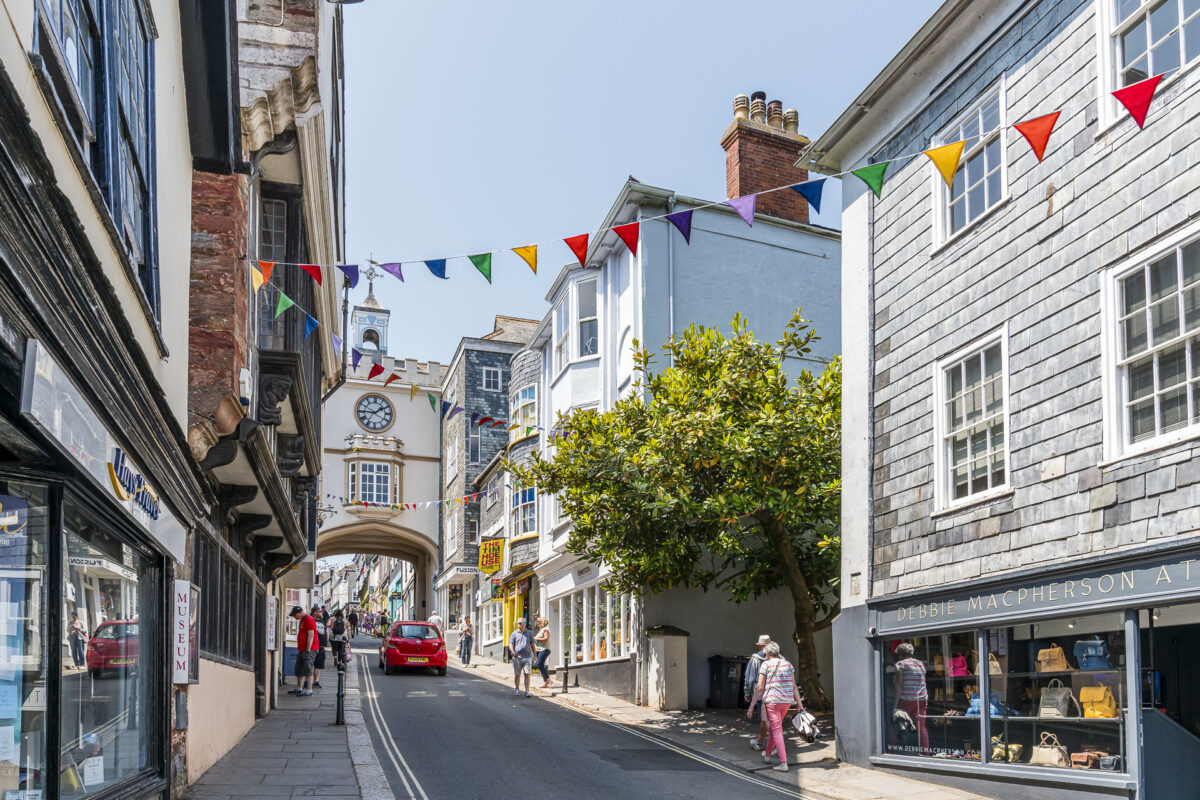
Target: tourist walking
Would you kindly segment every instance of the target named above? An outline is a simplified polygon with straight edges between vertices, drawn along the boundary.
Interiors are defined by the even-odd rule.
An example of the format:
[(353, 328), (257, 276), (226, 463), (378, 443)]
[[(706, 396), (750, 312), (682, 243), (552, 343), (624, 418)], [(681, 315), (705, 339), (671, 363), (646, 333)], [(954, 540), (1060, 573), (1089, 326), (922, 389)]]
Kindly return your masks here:
[(313, 670), (318, 644), (315, 621), (310, 615), (305, 614), (302, 607), (294, 605), (289, 616), (300, 621), (297, 636), (297, 655), (295, 663), (294, 673), (297, 679), (297, 687), (288, 693), (304, 696), (309, 696), (313, 694), (311, 686)]
[(534, 635), (527, 628), (526, 618), (522, 617), (517, 620), (517, 628), (510, 637), (509, 644), (514, 672), (515, 695), (521, 695), (520, 685), (522, 676), (524, 676), (524, 691), (525, 697), (530, 697), (530, 680), (534, 651)]
[(766, 659), (760, 668), (756, 687), (751, 702), (751, 707), (747, 712), (747, 719), (752, 718), (755, 703), (761, 701), (766, 711), (771, 734), (763, 754), (763, 763), (770, 763), (769, 759), (773, 752), (779, 756), (779, 764), (772, 769), (782, 772), (788, 771), (783, 724), (784, 715), (794, 702), (801, 711), (803, 706), (795, 678), (794, 666), (781, 656), (779, 644), (772, 641), (763, 647)]
[(768, 634), (759, 635), (756, 645), (756, 650), (750, 657), (745, 668), (744, 697), (750, 707), (751, 712), (758, 715), (759, 721), (759, 731), (757, 737), (751, 739), (751, 746), (756, 752), (763, 749), (768, 731), (768, 721), (766, 716), (763, 712), (761, 700), (756, 705), (749, 702), (757, 685), (758, 674), (762, 665), (766, 659), (764, 647), (772, 641)]
[(438, 630), (440, 635), (442, 631), (444, 623), (443, 620), (435, 609), (427, 620), (428, 623), (435, 626)]
[(550, 688), (549, 670), (547, 664), (551, 652), (549, 643), (551, 634), (548, 619), (538, 616), (535, 620), (538, 629), (534, 637), (534, 641), (536, 653), (536, 660), (535, 665), (544, 681), (541, 688), (546, 689)]
[(340, 608), (333, 612), (331, 624), (329, 628), (329, 638), (336, 667), (347, 662), (346, 653), (348, 648), (349, 636), (347, 623)]
[(72, 657), (75, 667), (79, 669), (84, 668), (86, 663), (85, 654), (85, 648), (87, 640), (87, 632), (79, 618), (77, 613), (72, 612), (69, 632)]
[(380, 638), (386, 638), (389, 624), (389, 620), (387, 615), (385, 612), (381, 612), (378, 616), (379, 634)]
[(321, 672), (326, 667), (326, 648), (329, 644), (328, 631), (320, 606), (314, 606), (312, 612), (316, 627), (318, 647), (313, 666), (313, 688), (322, 688), (319, 680)]
[(351, 610), (347, 617), (347, 620), (349, 624), (351, 637), (356, 637), (358, 634), (358, 628), (359, 618), (358, 614), (355, 610)]
[(469, 616), (464, 616), (460, 624), (459, 629), (460, 640), (459, 643), (459, 654), (461, 663), (465, 666), (469, 666), (470, 662), (473, 638), (473, 626)]

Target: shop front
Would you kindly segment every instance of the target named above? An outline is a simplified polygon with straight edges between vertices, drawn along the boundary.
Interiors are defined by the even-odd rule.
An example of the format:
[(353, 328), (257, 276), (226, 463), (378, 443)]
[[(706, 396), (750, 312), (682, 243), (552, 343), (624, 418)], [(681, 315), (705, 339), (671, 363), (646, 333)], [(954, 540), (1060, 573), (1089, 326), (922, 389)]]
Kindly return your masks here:
[[(1056, 798), (1113, 797), (1165, 800), (1194, 797), (1200, 782), (1200, 683), (1194, 678), (1200, 658), (1200, 547), (1162, 551), (992, 583), (980, 583), (927, 595), (893, 598), (868, 609), (868, 635), (875, 661), (860, 677), (874, 687), (877, 708), (870, 731), (857, 730), (854, 720), (839, 720), (839, 734), (873, 741), (873, 764), (1000, 797), (1029, 797), (1031, 789), (1052, 790)], [(842, 663), (838, 670), (865, 667)]]

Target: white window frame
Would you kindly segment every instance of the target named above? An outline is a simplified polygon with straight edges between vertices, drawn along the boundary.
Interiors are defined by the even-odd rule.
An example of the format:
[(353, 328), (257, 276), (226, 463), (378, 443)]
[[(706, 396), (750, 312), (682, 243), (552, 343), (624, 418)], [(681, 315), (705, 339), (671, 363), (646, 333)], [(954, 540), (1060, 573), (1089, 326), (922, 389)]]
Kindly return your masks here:
[[(537, 491), (533, 488), (514, 488), (510, 492), (509, 513), (509, 524), (510, 538), (516, 538), (532, 534), (537, 532)], [(526, 522), (524, 518), (527, 513), (532, 516), (530, 529), (525, 530)]]
[[(503, 637), (503, 602), (489, 600), (481, 605), (481, 626), (483, 633), (483, 644), (492, 644), (500, 641)], [(490, 584), (485, 582), (485, 588), (490, 592)]]
[[(1011, 473), (1011, 447), (1009, 377), (1009, 347), (1007, 321), (1002, 327), (976, 339), (966, 346), (935, 363), (932, 373), (934, 405), (934, 419), (935, 513), (952, 511), (1007, 495), (1012, 492)], [(949, 369), (970, 357), (981, 353), (997, 343), (1001, 346), (1001, 380), (1003, 409), (1002, 414), (1004, 458), (1004, 483), (955, 500), (953, 496), (953, 485), (950, 474), (951, 462), (947, 451), (950, 434), (945, 414), (947, 398), (946, 374)]]
[(352, 502), (356, 501), (358, 497), (357, 468), (357, 461), (349, 461), (347, 464), (347, 499)]
[[(1121, 46), (1120, 37), (1138, 24), (1139, 18), (1147, 13), (1154, 0), (1144, 0), (1138, 10), (1130, 14), (1123, 20), (1116, 20), (1115, 0), (1098, 0), (1096, 19), (1097, 29), (1099, 72), (1101, 79), (1097, 81), (1099, 100), (1099, 132), (1105, 132), (1126, 118), (1127, 114), (1110, 92), (1122, 87), (1118, 74), (1121, 60), (1117, 54)], [(1180, 66), (1171, 74), (1166, 76), (1158, 88), (1158, 92), (1180, 75), (1195, 67), (1200, 61), (1200, 56), (1188, 61), (1183, 61), (1186, 50), (1186, 22), (1198, 19), (1194, 16), (1185, 21), (1182, 17), (1183, 6), (1180, 0), (1168, 0), (1179, 4), (1179, 27)]]
[(452, 508), (450, 513), (446, 520), (446, 528), (444, 557), (448, 558), (457, 551), (458, 545), (458, 517), (455, 509)]
[[(1141, 455), (1200, 437), (1200, 424), (1190, 423), (1177, 430), (1156, 435), (1136, 443), (1127, 443), (1128, 424), (1126, 415), (1127, 387), (1124, 371), (1121, 319), (1121, 280), (1137, 269), (1153, 263), (1168, 253), (1200, 240), (1200, 222), (1196, 222), (1168, 238), (1142, 250), (1107, 270), (1101, 276), (1101, 313), (1102, 327), (1101, 350), (1103, 377), (1104, 439), (1104, 465)], [(1186, 342), (1190, 337), (1200, 335), (1200, 328), (1179, 336), (1165, 344), (1149, 348), (1134, 358), (1143, 358), (1176, 342)], [(1185, 375), (1184, 385), (1192, 383), (1192, 379)]]
[[(482, 372), (482, 379), (481, 387), (482, 391), (495, 392), (500, 392), (502, 389), (502, 374), (500, 369), (495, 367), (483, 367)], [(488, 385), (492, 382), (491, 379), (494, 379), (494, 386)]]
[[(600, 303), (598, 278), (588, 278), (575, 283), (574, 287), (575, 305), (574, 323), (576, 332), (576, 359), (580, 361), (586, 360), (599, 359), (601, 355), (600, 342), (599, 308)], [(594, 322), (596, 327), (595, 338), (595, 352), (587, 355), (582, 352), (584, 342), (583, 331), (584, 323)], [(580, 304), (581, 300), (585, 295), (585, 291), (593, 298), (595, 303), (592, 315), (584, 317)], [(585, 289), (590, 285), (590, 290)]]
[[(510, 432), (510, 441), (514, 442), (526, 438), (526, 429), (537, 425), (537, 383), (531, 383), (522, 387), (510, 396), (510, 425), (514, 424), (519, 425)], [(525, 397), (526, 392), (530, 393), (530, 397)]]
[[(395, 502), (399, 495), (400, 466), (393, 461), (381, 459), (357, 458), (346, 462), (346, 475), (347, 499), (352, 503), (359, 501), (389, 505)], [(376, 492), (369, 498), (363, 493), (363, 481), (367, 466), (372, 466), (370, 473), (374, 476), (380, 473), (377, 468), (382, 467), (385, 474), (386, 499), (380, 501)], [(378, 480), (372, 482), (377, 490)]]
[(499, 501), (500, 492), (496, 491), (500, 485), (500, 477), (497, 474), (488, 481), (486, 488), (487, 494), (487, 508), (491, 508)]
[[(612, 594), (601, 586), (602, 581), (597, 581), (550, 600), (552, 625), (551, 650), (558, 655), (557, 667), (561, 669), (569, 656), (571, 666), (630, 659), (636, 651), (637, 638), (634, 634), (636, 619), (635, 599), (629, 594)], [(578, 628), (572, 611), (576, 597), (582, 599), (582, 629)], [(578, 658), (574, 658), (576, 644), (583, 644)], [(583, 634), (583, 642), (578, 642), (579, 634)]]
[(468, 423), (467, 428), (467, 463), (474, 465), (480, 463), (481, 455), (481, 437), (480, 426)]
[(467, 520), (467, 541), (472, 544), (477, 545), (480, 543), (480, 527), (479, 520)]
[[(1000, 195), (974, 217), (965, 221), (959, 230), (952, 230), (951, 190), (934, 164), (929, 164), (932, 203), (933, 239), (935, 248), (954, 240), (966, 233), (1011, 199), (1009, 183), (1007, 151), (1008, 143), (1008, 112), (1006, 99), (1007, 77), (1003, 74), (992, 84), (965, 110), (931, 140), (931, 148), (959, 141), (958, 130), (970, 117), (978, 115), (986, 104), (994, 97), (998, 98), (999, 129), (975, 141), (967, 140), (956, 172), (965, 171), (969, 160), (983, 153), (990, 141), (998, 140), (1000, 156)], [(985, 192), (987, 179), (985, 174), (983, 181)]]
[(454, 479), (458, 472), (458, 443), (457, 439), (452, 439), (447, 443), (446, 454), (446, 466), (445, 483), (449, 483)]
[(555, 308), (554, 315), (553, 343), (555, 372), (557, 374), (565, 370), (570, 363), (572, 354), (570, 350), (571, 339), (570, 302), (570, 289), (568, 286), (567, 293), (560, 301)]

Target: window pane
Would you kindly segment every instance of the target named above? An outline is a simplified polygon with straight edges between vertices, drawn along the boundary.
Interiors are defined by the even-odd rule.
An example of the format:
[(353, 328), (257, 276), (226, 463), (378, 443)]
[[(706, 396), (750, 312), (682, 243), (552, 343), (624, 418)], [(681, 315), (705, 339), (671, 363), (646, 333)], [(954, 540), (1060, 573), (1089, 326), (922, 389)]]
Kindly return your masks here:
[(983, 107), (981, 114), (981, 132), (985, 135), (990, 132), (998, 130), (1000, 126), (999, 99), (997, 95), (987, 102)]
[(953, 397), (961, 394), (963, 387), (961, 366), (957, 364), (947, 371), (949, 395)]
[(1150, 12), (1149, 18), (1151, 35), (1150, 40), (1156, 43), (1174, 31), (1179, 22), (1177, 4), (1175, 0), (1167, 0)]
[(1162, 428), (1161, 433), (1166, 433), (1184, 427), (1187, 423), (1187, 394), (1186, 387), (1181, 386), (1164, 393), (1160, 398), (1160, 415)]
[(984, 389), (986, 406), (985, 409), (985, 415), (990, 416), (999, 413), (1003, 410), (1002, 382), (998, 379), (994, 379), (986, 384)]
[[(1189, 62), (1200, 56), (1200, 16), (1197, 16), (1185, 25), (1185, 45), (1186, 51), (1184, 55), (1185, 60)], [(1200, 0), (1195, 0), (1196, 4), (1200, 6)]]
[(1154, 407), (1154, 398), (1149, 398), (1133, 405), (1130, 410), (1130, 441), (1135, 443), (1155, 435)]
[(967, 213), (968, 219), (973, 219), (981, 214), (985, 207), (985, 192), (984, 185), (981, 183), (976, 185), (968, 192), (967, 203)]
[(1122, 86), (1126, 86), (1146, 80), (1149, 76), (1148, 57), (1141, 57), (1134, 64), (1122, 72)]
[(979, 683), (972, 656), (977, 649), (975, 633), (944, 634), (886, 642), (883, 650), (884, 680), (882, 697), (885, 752), (890, 754), (979, 760), (979, 717), (968, 715), (971, 697), (967, 690)]
[(1128, 371), (1129, 379), (1129, 397), (1133, 400), (1143, 399), (1153, 393), (1154, 386), (1153, 367), (1153, 360), (1151, 356), (1130, 366)]
[(1186, 356), (1184, 346), (1180, 344), (1163, 351), (1159, 356), (1158, 390), (1162, 390), (1183, 382), (1186, 372)]
[[(1180, 66), (1180, 45), (1178, 31), (1154, 47), (1151, 57), (1151, 69), (1156, 74), (1170, 73)], [(1166, 4), (1174, 6), (1172, 1)]]
[(947, 413), (948, 431), (955, 431), (962, 427), (963, 421), (963, 401), (961, 397), (947, 403)]
[(1145, 313), (1136, 313), (1122, 323), (1124, 332), (1125, 352), (1126, 356), (1134, 355), (1146, 349), (1148, 343), (1147, 337)]
[(583, 319), (596, 316), (597, 303), (596, 288), (596, 281), (587, 281), (579, 283), (578, 290), (578, 302), (579, 318)]
[(956, 231), (962, 228), (966, 223), (966, 208), (965, 198), (957, 201), (951, 206), (951, 224), (952, 230)]
[(1144, 55), (1148, 46), (1147, 39), (1147, 25), (1144, 19), (1121, 37), (1121, 44), (1123, 56), (1123, 66), (1130, 66)]
[(1115, 17), (1118, 22), (1125, 20), (1128, 16), (1140, 7), (1143, 0), (1115, 0), (1115, 6), (1116, 12)]
[(1151, 296), (1152, 301), (1158, 300), (1173, 292), (1177, 289), (1177, 269), (1176, 254), (1172, 252), (1149, 265)]
[(580, 340), (579, 344), (581, 357), (586, 356), (594, 355), (598, 353), (598, 321), (594, 319), (580, 323)]
[(982, 178), (984, 174), (984, 167), (983, 154), (979, 153), (967, 160), (966, 167), (966, 177), (967, 185), (971, 186), (979, 182)]
[(1151, 311), (1151, 316), (1153, 328), (1153, 344), (1157, 345), (1178, 335), (1180, 331), (1179, 305), (1176, 297), (1172, 296), (1152, 306)]
[(982, 355), (979, 356), (973, 356), (966, 360), (965, 365), (965, 378), (967, 392), (981, 383)]
[(998, 169), (990, 174), (987, 179), (985, 184), (986, 188), (986, 207), (989, 208), (1001, 200), (1001, 174)]
[(984, 374), (986, 379), (993, 379), (1000, 375), (1002, 367), (1001, 362), (1001, 349), (999, 343), (988, 348), (984, 353)]

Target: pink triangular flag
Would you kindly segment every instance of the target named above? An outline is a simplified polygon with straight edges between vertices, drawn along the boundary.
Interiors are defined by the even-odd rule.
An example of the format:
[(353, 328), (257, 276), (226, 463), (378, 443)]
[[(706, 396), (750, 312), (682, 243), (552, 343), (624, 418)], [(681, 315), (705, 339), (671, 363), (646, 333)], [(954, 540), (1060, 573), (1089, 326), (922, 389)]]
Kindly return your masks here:
[(743, 197), (727, 200), (726, 204), (733, 208), (748, 225), (752, 226), (755, 212), (756, 200), (756, 195), (752, 194)]

